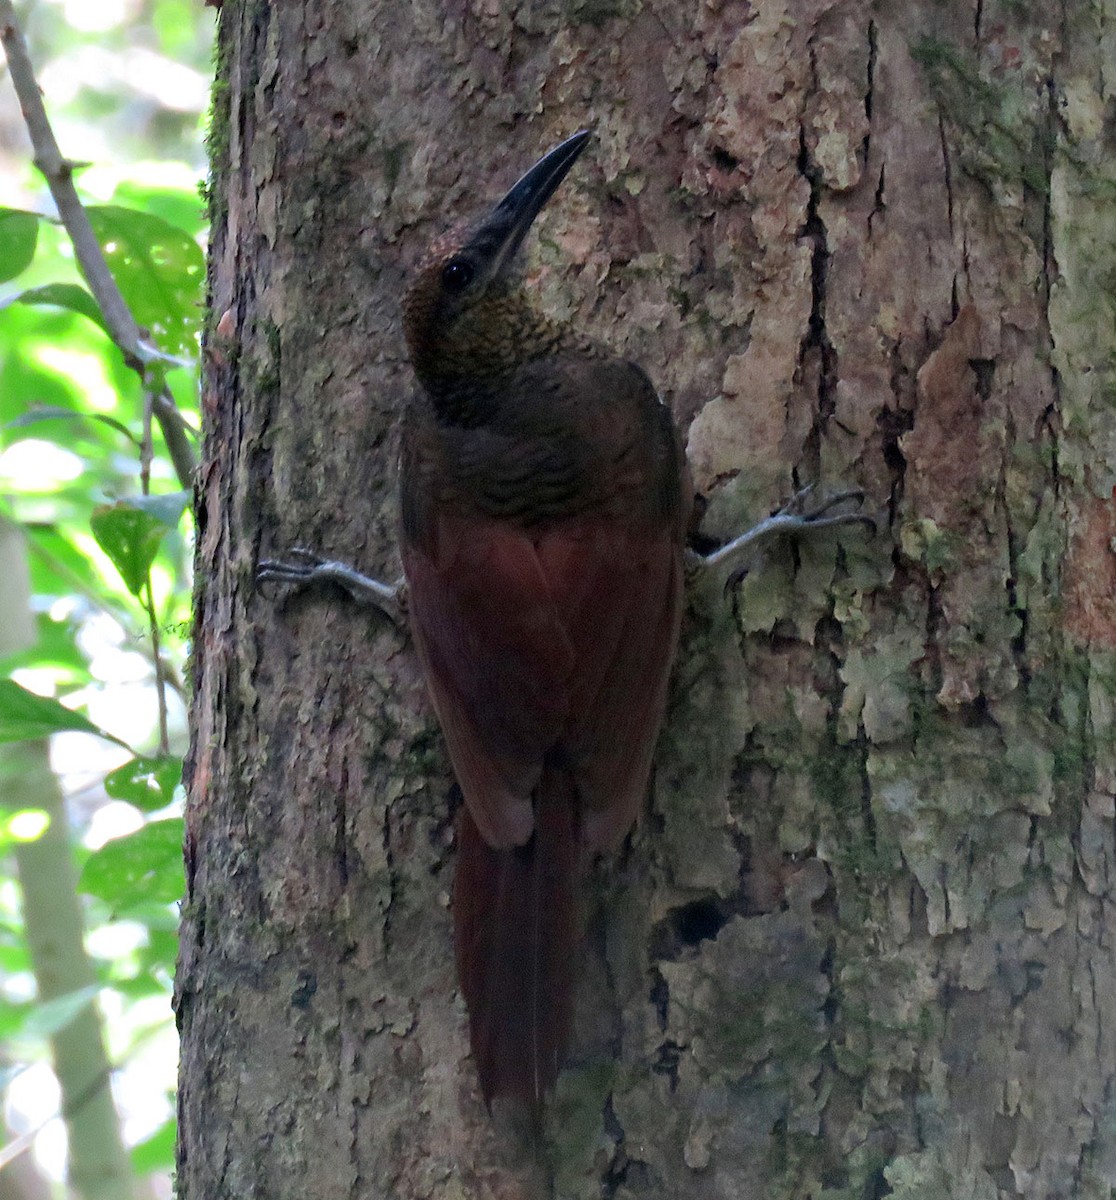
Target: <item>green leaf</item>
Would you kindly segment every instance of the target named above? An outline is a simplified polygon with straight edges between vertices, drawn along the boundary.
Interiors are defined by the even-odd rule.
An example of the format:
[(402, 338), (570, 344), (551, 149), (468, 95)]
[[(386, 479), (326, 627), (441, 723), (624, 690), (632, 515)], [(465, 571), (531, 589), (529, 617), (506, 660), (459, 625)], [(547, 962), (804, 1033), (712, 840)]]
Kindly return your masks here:
[(180, 817), (148, 822), (135, 832), (110, 841), (89, 857), (81, 873), (79, 886), (82, 891), (106, 901), (118, 910), (132, 904), (148, 901), (171, 903), (181, 899), (185, 889), (182, 859), (183, 822)]
[(132, 443), (138, 446), (140, 442), (123, 423), (104, 414), (96, 413), (85, 413), (59, 406), (45, 405), (38, 405), (5, 424), (5, 428), (12, 429), (24, 428), (37, 423), (50, 420), (95, 421), (102, 423), (125, 435)]
[(0, 1031), (6, 1040), (24, 1039), (35, 1040), (44, 1040), (70, 1025), (93, 1001), (100, 990), (100, 985), (92, 985), (43, 1001), (35, 1001), (24, 1004), (4, 1004), (0, 1013)]
[[(148, 932), (149, 942), (148, 949), (140, 948), (136, 952), (142, 960), (149, 951), (158, 935), (165, 934), (176, 942), (180, 922), (178, 914), (162, 903), (137, 903), (130, 906), (128, 915), (129, 919), (145, 926)], [(174, 965), (173, 952), (169, 960), (170, 967)]]
[[(78, 548), (72, 539), (85, 533), (75, 517), (73, 520), (63, 519), (54, 524), (25, 524), (29, 544), (32, 590), (35, 595), (52, 598), (85, 594), (107, 593), (107, 589), (100, 579), (100, 573), (83, 550)], [(121, 619), (130, 619), (131, 611), (121, 614)], [(113, 601), (106, 595), (104, 599), (107, 607)]]
[[(8, 945), (0, 943), (0, 974), (9, 979), (22, 972), (32, 972), (32, 965), (29, 952), (24, 941), (20, 939), (17, 943)], [(3, 1034), (0, 1030), (0, 1041), (3, 1041)]]
[(113, 275), (139, 326), (150, 330), (164, 354), (198, 356), (197, 334), (201, 326), (204, 258), (196, 242), (187, 233), (154, 215), (127, 208), (109, 205), (88, 207), (88, 215)]
[(57, 732), (74, 730), (96, 734), (120, 744), (119, 740), (99, 728), (81, 714), (67, 708), (54, 699), (39, 696), (22, 687), (11, 679), (0, 679), (0, 743), (42, 738)]
[(100, 990), (99, 984), (86, 987), (34, 1004), (20, 1032), (24, 1037), (46, 1038), (68, 1026), (92, 1003)]
[[(148, 928), (148, 945), (140, 950), (139, 957), (144, 967), (144, 977), (150, 980), (156, 979), (156, 970), (164, 972), (168, 979), (172, 979), (175, 970), (178, 947), (178, 914), (164, 907), (162, 911), (165, 918), (174, 923), (174, 928), (167, 930), (158, 929), (154, 925), (154, 918), (149, 918), (144, 922)], [(135, 912), (130, 912), (129, 916), (135, 919), (140, 919)]]
[(176, 1120), (172, 1116), (167, 1122), (147, 1138), (134, 1146), (130, 1151), (133, 1170), (139, 1175), (168, 1170), (175, 1165)]
[(199, 196), (197, 183), (189, 187), (178, 186), (161, 183), (142, 182), (129, 178), (118, 183), (111, 197), (111, 203), (154, 214), (193, 237), (202, 232), (205, 226), (205, 215), (204, 206)]
[(87, 318), (107, 333), (107, 326), (98, 304), (91, 294), (78, 284), (60, 282), (29, 289), (11, 298), (7, 303), (56, 307), (69, 310)]
[(28, 267), (33, 259), (38, 238), (39, 216), (33, 213), (0, 207), (0, 283), (15, 277)]
[(182, 758), (138, 756), (108, 774), (104, 779), (105, 791), (110, 797), (126, 801), (145, 811), (154, 811), (165, 807), (172, 802), (175, 789), (181, 778), (182, 768)]
[(130, 505), (154, 518), (172, 530), (176, 528), (187, 505), (191, 499), (191, 494), (188, 490), (161, 494), (131, 497), (128, 501)]
[[(129, 1001), (135, 1001), (156, 997), (168, 1000), (174, 989), (171, 981), (173, 977), (174, 963), (173, 957), (170, 966), (164, 970), (165, 977), (161, 978), (150, 970), (145, 969), (127, 977), (114, 976), (111, 981), (112, 989)], [(133, 911), (129, 908), (126, 916), (129, 921), (134, 919)]]
[(162, 540), (167, 532), (167, 522), (138, 506), (133, 498), (98, 507), (91, 516), (90, 523), (96, 541), (116, 566), (127, 588), (134, 595), (139, 596)]
[[(87, 410), (91, 379), (96, 375), (98, 391), (106, 384), (118, 394), (123, 412), (137, 411), (142, 391), (136, 372), (128, 368), (105, 334), (83, 317), (66, 308), (10, 304), (0, 310), (0, 424), (21, 416), (33, 403), (44, 403), (75, 410)], [(31, 271), (38, 272), (41, 250)], [(98, 411), (113, 411), (98, 403)]]
[(37, 612), (35, 616), (37, 635), (33, 646), (0, 659), (0, 677), (10, 676), (17, 669), (30, 667), (51, 669), (56, 680), (63, 679), (65, 683), (76, 688), (88, 684), (91, 680), (86, 657), (82, 654), (75, 641), (75, 625), (68, 614), (56, 620), (49, 612)]

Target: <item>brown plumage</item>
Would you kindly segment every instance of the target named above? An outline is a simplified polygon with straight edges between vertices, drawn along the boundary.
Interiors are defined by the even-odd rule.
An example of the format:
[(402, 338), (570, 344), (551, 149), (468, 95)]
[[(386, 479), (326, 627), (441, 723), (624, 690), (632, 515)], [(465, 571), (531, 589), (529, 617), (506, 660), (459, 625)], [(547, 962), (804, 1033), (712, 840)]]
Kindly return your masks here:
[(486, 1099), (508, 1094), (536, 1107), (555, 1080), (568, 1035), (579, 932), (575, 873), (587, 853), (615, 848), (631, 827), (643, 801), (677, 639), (681, 603), (683, 538), (689, 497), (683, 455), (670, 415), (640, 368), (537, 312), (511, 271), (512, 261), (534, 218), (568, 171), (589, 136), (583, 132), (548, 153), (482, 221), (435, 244), (418, 270), (404, 303), (405, 334), (421, 388), (404, 418), (402, 465), (402, 544), (412, 630), (465, 802), (460, 818), (454, 903), (457, 964), (469, 1012), (472, 1045)]

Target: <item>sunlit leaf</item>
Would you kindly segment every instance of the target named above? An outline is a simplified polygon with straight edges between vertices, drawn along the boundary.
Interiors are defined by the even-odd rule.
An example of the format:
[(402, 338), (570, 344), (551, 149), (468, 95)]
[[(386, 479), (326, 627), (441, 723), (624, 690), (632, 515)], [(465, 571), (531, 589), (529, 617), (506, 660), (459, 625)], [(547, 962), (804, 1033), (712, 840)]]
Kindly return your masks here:
[(117, 910), (142, 901), (173, 902), (182, 898), (185, 886), (182, 857), (183, 821), (178, 817), (148, 823), (133, 833), (111, 840), (89, 857), (81, 873), (79, 885), (81, 890), (108, 902)]
[(42, 1040), (66, 1028), (92, 1003), (100, 990), (100, 985), (92, 985), (43, 1001), (35, 1001), (24, 1004), (0, 1006), (0, 1033), (6, 1040), (25, 1039)]
[[(0, 1042), (9, 1042), (13, 1040), (16, 1034), (30, 1014), (32, 1002), (11, 1003), (0, 998)], [(7, 1080), (0, 1080), (0, 1086), (6, 1086)]]
[(205, 228), (205, 205), (198, 189), (203, 177), (199, 171), (196, 178), (187, 183), (188, 175), (183, 172), (181, 185), (170, 182), (156, 182), (149, 179), (125, 179), (120, 181), (113, 192), (112, 203), (152, 213), (189, 234), (194, 238)]
[(40, 217), (33, 213), (0, 207), (0, 283), (12, 279), (28, 267), (33, 259), (37, 242)]
[(0, 679), (0, 742), (12, 742), (45, 737), (57, 732), (74, 730), (96, 734), (114, 741), (118, 740), (100, 729), (81, 714), (67, 708), (54, 699), (36, 695), (10, 679)]
[(161, 969), (169, 979), (173, 976), (176, 963), (178, 940), (177, 915), (164, 907), (163, 912), (173, 924), (169, 929), (156, 929), (150, 920), (146, 921), (149, 928), (149, 944), (140, 951), (141, 962), (145, 965), (145, 977), (153, 978), (157, 970)]
[(154, 757), (138, 756), (108, 774), (104, 781), (106, 793), (112, 798), (126, 801), (145, 811), (154, 811), (165, 807), (171, 803), (175, 789), (181, 778), (182, 759), (174, 757)]
[[(19, 973), (31, 971), (31, 961), (29, 951), (25, 943), (22, 939), (12, 944), (0, 944), (0, 975), (9, 980)], [(0, 1042), (4, 1039), (0, 1034)]]
[(30, 553), (33, 594), (47, 597), (69, 596), (91, 590), (103, 591), (98, 571), (85, 553), (74, 544), (72, 528), (64, 524), (41, 524), (25, 525)]
[(128, 503), (162, 523), (169, 529), (177, 528), (182, 515), (191, 498), (191, 493), (186, 490), (152, 495), (131, 497)]
[(184, 231), (155, 216), (133, 209), (110, 205), (90, 206), (87, 210), (107, 262), (138, 324), (151, 331), (161, 351), (169, 355), (197, 356), (197, 334), (200, 329), (204, 258), (196, 242)]
[(171, 1169), (175, 1162), (176, 1121), (173, 1117), (147, 1138), (135, 1145), (130, 1151), (132, 1166), (136, 1173), (141, 1175)]
[(113, 203), (152, 213), (195, 237), (204, 228), (205, 220), (204, 208), (197, 185), (190, 187), (177, 187), (163, 183), (139, 182), (130, 179), (121, 181), (117, 186), (111, 198)]
[(168, 528), (164, 521), (139, 507), (131, 500), (123, 500), (96, 508), (90, 519), (91, 529), (98, 544), (115, 565), (129, 591), (138, 596), (143, 588), (149, 570)]
[[(42, 404), (61, 408), (67, 403), (79, 401), (78, 390), (69, 380), (24, 357), (29, 347), (25, 341), (22, 345), (17, 335), (12, 341), (10, 353), (3, 353), (10, 347), (0, 346), (0, 420), (14, 420), (33, 404)], [(7, 314), (0, 313), (0, 325), (7, 325)]]
[(23, 1036), (40, 1038), (47, 1037), (69, 1026), (95, 999), (100, 989), (98, 985), (92, 985), (55, 997), (50, 1000), (35, 1003), (21, 1031)]
[(85, 317), (107, 333), (107, 328), (103, 315), (96, 301), (88, 291), (79, 285), (65, 282), (48, 284), (40, 287), (28, 289), (12, 298), (8, 303), (63, 308)]
[(146, 936), (134, 945), (129, 937), (129, 945), (113, 955), (98, 962), (98, 980), (131, 1001), (154, 996), (168, 997), (173, 988), (173, 980), (177, 955), (179, 916), (177, 907), (161, 898), (129, 900), (123, 905), (88, 896), (85, 910), (92, 927), (102, 926), (107, 922), (122, 921), (143, 927)]
[(45, 668), (52, 671), (56, 679), (61, 679), (71, 685), (79, 686), (89, 682), (90, 677), (86, 658), (76, 645), (74, 624), (67, 616), (57, 620), (50, 613), (40, 612), (35, 614), (36, 642), (26, 649), (0, 659), (0, 677), (10, 676), (17, 669), (26, 667)]
[[(167, 997), (174, 987), (170, 982), (173, 967), (164, 980), (153, 975), (148, 969), (126, 978), (115, 976), (110, 983), (114, 990), (130, 1001), (144, 1000), (153, 997)], [(132, 910), (128, 908), (128, 919), (132, 919)]]
[[(109, 412), (127, 419), (138, 417), (141, 391), (139, 377), (125, 365), (123, 357), (104, 334), (82, 315), (63, 307), (10, 304), (0, 310), (0, 424), (19, 417), (33, 405), (44, 404), (81, 411)], [(92, 430), (92, 426), (70, 426), (75, 429)], [(118, 412), (113, 402), (117, 398), (122, 406)]]

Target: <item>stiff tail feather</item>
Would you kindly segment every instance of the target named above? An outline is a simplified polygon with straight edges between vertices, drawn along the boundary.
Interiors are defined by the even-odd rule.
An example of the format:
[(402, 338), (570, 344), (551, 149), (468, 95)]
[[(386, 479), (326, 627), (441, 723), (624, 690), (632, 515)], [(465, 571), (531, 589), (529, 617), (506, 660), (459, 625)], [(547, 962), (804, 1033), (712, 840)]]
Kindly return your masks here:
[(576, 799), (569, 773), (547, 765), (535, 792), (535, 832), (524, 846), (495, 850), (484, 841), (466, 805), (460, 810), (454, 898), (455, 944), (458, 975), (469, 1011), (471, 1043), (486, 1104), (500, 1096), (513, 1097), (537, 1111), (556, 1079), (569, 1034), (574, 996), (575, 962), (580, 936), (575, 889), (578, 856)]

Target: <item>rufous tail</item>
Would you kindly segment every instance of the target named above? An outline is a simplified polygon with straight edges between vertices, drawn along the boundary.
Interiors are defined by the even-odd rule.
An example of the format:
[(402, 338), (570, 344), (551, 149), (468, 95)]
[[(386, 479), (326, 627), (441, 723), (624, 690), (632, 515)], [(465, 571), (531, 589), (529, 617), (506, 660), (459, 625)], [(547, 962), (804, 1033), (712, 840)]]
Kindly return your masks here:
[(575, 892), (577, 864), (577, 823), (574, 787), (567, 771), (546, 766), (536, 792), (535, 832), (524, 846), (496, 850), (486, 844), (466, 806), (460, 809), (454, 894), (455, 944), (458, 975), (469, 1011), (471, 1043), (486, 1103), (501, 1095), (516, 1098), (537, 1112), (556, 1079), (569, 1036), (580, 929)]

